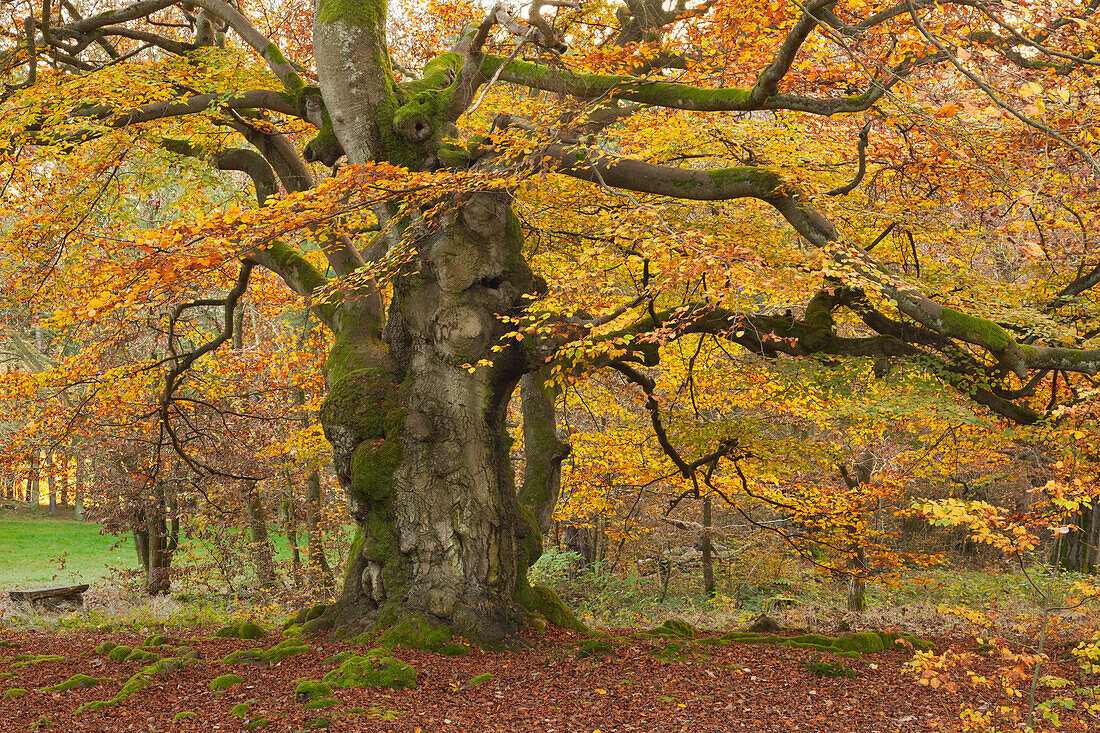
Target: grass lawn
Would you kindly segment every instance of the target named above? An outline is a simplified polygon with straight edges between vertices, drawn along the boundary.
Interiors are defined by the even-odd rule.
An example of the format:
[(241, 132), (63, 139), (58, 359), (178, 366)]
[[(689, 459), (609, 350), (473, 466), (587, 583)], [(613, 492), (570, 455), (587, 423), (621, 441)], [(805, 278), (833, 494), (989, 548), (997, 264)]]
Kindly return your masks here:
[(59, 585), (91, 582), (105, 575), (110, 567), (129, 567), (137, 564), (131, 540), (100, 533), (99, 525), (71, 520), (5, 513), (0, 515), (0, 590), (6, 590), (55, 584)]

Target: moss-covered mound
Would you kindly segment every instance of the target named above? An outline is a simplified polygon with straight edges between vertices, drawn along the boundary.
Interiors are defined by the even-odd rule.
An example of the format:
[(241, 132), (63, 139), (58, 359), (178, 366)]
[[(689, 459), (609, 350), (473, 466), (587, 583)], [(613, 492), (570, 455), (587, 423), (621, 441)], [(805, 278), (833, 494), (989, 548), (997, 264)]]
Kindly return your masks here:
[(359, 687), (385, 687), (399, 689), (414, 689), (417, 685), (415, 668), (394, 657), (389, 649), (377, 648), (368, 651), (361, 655), (354, 655), (345, 659), (339, 667), (324, 676), (324, 682), (340, 688)]
[(578, 658), (585, 658), (609, 654), (615, 647), (614, 642), (610, 639), (602, 636), (598, 636), (581, 641), (575, 648), (575, 653)]
[(646, 631), (638, 632), (637, 636), (651, 638), (690, 639), (695, 639), (696, 633), (695, 628), (687, 622), (680, 619), (672, 619), (653, 629)]
[(396, 624), (384, 631), (382, 638), (387, 646), (402, 646), (406, 648), (436, 652), (451, 656), (462, 656), (469, 652), (470, 646), (453, 640), (452, 632), (446, 626), (419, 615), (412, 615), (401, 618)]
[(162, 646), (175, 643), (178, 641), (160, 634), (153, 634), (145, 639), (141, 645), (141, 648), (146, 649)]
[(8, 700), (9, 699), (13, 699), (21, 696), (27, 694), (28, 690), (21, 688), (12, 688), (5, 691), (0, 699)]
[(226, 625), (214, 633), (216, 637), (227, 638), (250, 639), (256, 639), (263, 638), (267, 632), (257, 624), (250, 620), (245, 620)]
[(14, 670), (35, 664), (47, 662), (62, 662), (66, 660), (65, 656), (57, 655), (31, 655), (23, 654), (15, 656), (15, 661), (10, 668)]
[(134, 650), (130, 647), (125, 645), (120, 645), (114, 646), (107, 653), (109, 659), (117, 661), (125, 660), (129, 654)]
[(798, 648), (811, 649), (846, 657), (855, 658), (865, 654), (879, 652), (892, 647), (901, 639), (918, 648), (928, 648), (928, 644), (911, 635), (888, 632), (868, 631), (847, 633), (834, 637), (815, 634), (806, 634), (788, 637), (783, 637), (773, 634), (758, 634), (750, 632), (731, 632), (722, 636), (721, 640), (732, 643), (767, 643)]
[(228, 673), (217, 677), (210, 681), (207, 687), (216, 693), (225, 691), (232, 687), (245, 681), (243, 677), (232, 673)]
[(138, 648), (139, 649), (133, 649), (128, 653), (124, 659), (126, 661), (136, 661), (149, 663), (158, 661), (161, 657), (158, 653), (153, 652)]
[(151, 665), (145, 667), (139, 672), (130, 677), (113, 699), (94, 701), (81, 705), (73, 714), (77, 714), (87, 711), (96, 711), (127, 699), (136, 692), (148, 686), (156, 679), (164, 679), (174, 674), (182, 668), (195, 661), (190, 658), (164, 658)]
[(42, 691), (67, 691), (75, 689), (84, 689), (96, 686), (100, 683), (108, 680), (98, 678), (83, 674), (76, 674), (65, 681), (53, 686), (43, 688)]
[(548, 622), (556, 627), (583, 632), (587, 630), (583, 623), (578, 619), (553, 590), (545, 586), (536, 584), (516, 590), (515, 600), (530, 612), (540, 614)]
[(272, 666), (291, 656), (301, 654), (310, 650), (309, 645), (297, 638), (291, 637), (269, 648), (254, 648), (232, 652), (221, 661), (226, 664), (235, 664), (246, 663)]
[(296, 688), (295, 697), (296, 701), (300, 703), (305, 703), (319, 699), (327, 698), (332, 696), (332, 687), (326, 682), (315, 680), (308, 680), (300, 683)]

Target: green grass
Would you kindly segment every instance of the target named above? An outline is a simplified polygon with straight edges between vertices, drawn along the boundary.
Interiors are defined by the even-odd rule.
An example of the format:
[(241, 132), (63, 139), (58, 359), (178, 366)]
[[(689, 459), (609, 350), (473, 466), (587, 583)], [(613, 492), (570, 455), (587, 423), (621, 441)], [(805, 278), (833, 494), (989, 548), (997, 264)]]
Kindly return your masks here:
[(91, 582), (105, 576), (112, 567), (127, 567), (137, 565), (131, 542), (111, 535), (101, 535), (99, 525), (71, 520), (12, 514), (0, 515), (0, 589), (6, 590), (47, 585), (61, 585)]

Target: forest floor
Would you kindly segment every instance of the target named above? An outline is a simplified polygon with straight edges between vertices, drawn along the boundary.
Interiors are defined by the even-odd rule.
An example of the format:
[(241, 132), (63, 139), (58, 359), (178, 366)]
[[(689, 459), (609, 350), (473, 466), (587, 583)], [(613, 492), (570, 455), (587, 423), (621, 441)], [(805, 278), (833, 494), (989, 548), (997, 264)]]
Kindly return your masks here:
[[(256, 647), (269, 648), (284, 640), (277, 632), (253, 641), (213, 637), (211, 628), (172, 632), (176, 637), (150, 651), (176, 655), (186, 646), (198, 660), (148, 677), (148, 685), (101, 709), (74, 713), (81, 704), (115, 698), (151, 661), (114, 661), (94, 649), (106, 641), (137, 648), (147, 640), (143, 634), (130, 630), (37, 630), (0, 627), (0, 729), (3, 733), (55, 726), (64, 732), (301, 730), (434, 732), (541, 731), (556, 733), (630, 731), (709, 731), (881, 733), (964, 730), (959, 711), (966, 708), (993, 715), (997, 731), (1021, 729), (1011, 718), (1026, 705), (1026, 682), (1016, 680), (1025, 697), (1007, 696), (996, 682), (989, 690), (966, 682), (968, 671), (996, 680), (996, 660), (972, 640), (936, 638), (934, 652), (970, 650), (976, 656), (965, 665), (946, 672), (941, 686), (920, 685), (904, 667), (915, 651), (903, 644), (853, 659), (815, 650), (770, 644), (722, 643), (703, 631), (693, 640), (643, 637), (632, 630), (611, 630), (597, 654), (582, 656), (586, 634), (557, 630), (529, 639), (520, 651), (493, 653), (475, 649), (459, 658), (397, 647), (392, 653), (415, 668), (415, 690), (374, 687), (334, 688), (323, 704), (311, 703), (296, 693), (300, 681), (320, 679), (339, 665), (331, 658), (341, 652), (361, 653), (378, 643), (306, 639), (307, 649), (274, 665), (223, 662), (231, 652)], [(1100, 718), (1076, 711), (1061, 711), (1061, 731), (1098, 731)], [(1071, 688), (1088, 685), (1077, 665), (1065, 660), (1042, 670), (1069, 679)], [(92, 687), (64, 691), (47, 689), (81, 673), (99, 679)], [(231, 672), (244, 679), (222, 692), (211, 691), (210, 681)], [(818, 676), (809, 666), (816, 661), (848, 676)], [(1054, 694), (1040, 688), (1040, 700)]]

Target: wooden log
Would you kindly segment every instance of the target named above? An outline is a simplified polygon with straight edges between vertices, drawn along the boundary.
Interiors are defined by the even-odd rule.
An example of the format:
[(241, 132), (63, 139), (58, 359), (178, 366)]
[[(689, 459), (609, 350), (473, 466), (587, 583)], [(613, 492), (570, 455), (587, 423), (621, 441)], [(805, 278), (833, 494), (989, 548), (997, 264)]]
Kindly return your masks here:
[(83, 606), (83, 594), (90, 587), (86, 584), (71, 586), (59, 586), (26, 590), (15, 590), (8, 593), (12, 601), (21, 601), (30, 603), (35, 606), (44, 608), (48, 610), (64, 610)]

